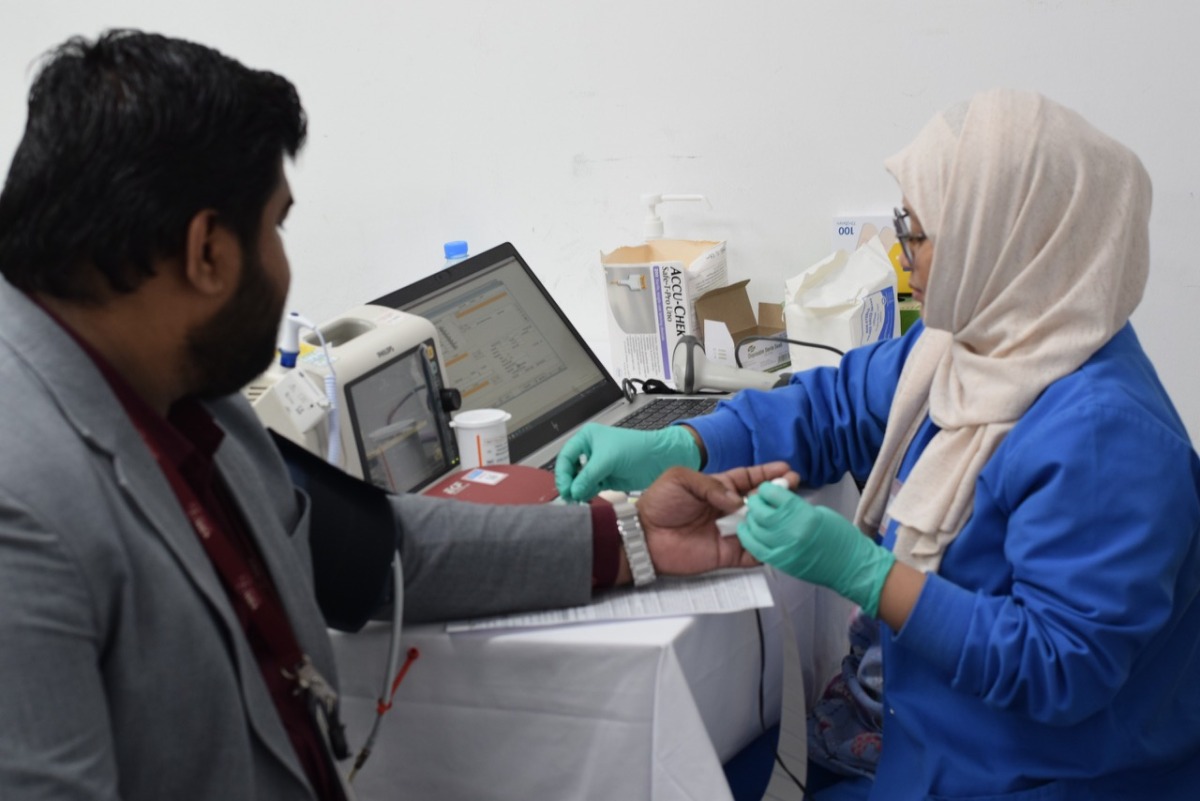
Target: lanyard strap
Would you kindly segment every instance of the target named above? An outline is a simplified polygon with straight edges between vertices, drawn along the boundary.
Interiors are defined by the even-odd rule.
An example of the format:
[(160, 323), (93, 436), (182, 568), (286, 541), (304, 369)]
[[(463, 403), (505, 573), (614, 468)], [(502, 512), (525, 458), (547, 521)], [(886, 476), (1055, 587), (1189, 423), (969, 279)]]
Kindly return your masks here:
[(307, 660), (300, 647), (270, 577), (251, 544), (244, 557), (239, 553), (232, 534), (218, 523), (200, 501), (174, 464), (163, 456), (149, 436), (137, 425), (139, 431), (163, 472), (195, 531), (201, 544), (227, 588), (230, 598), (245, 614), (249, 624), (285, 667), (284, 675), (304, 690), (298, 677)]
[(212, 563), (226, 586), (231, 601), (245, 613), (247, 621), (282, 666), (282, 676), (294, 685), (296, 694), (305, 693), (313, 703), (311, 710), (337, 759), (350, 755), (337, 707), (337, 694), (300, 647), (276, 589), (252, 541), (248, 537), (244, 555), (238, 551), (233, 532), (225, 529), (213, 518), (172, 461), (166, 458), (135, 419), (134, 424), (167, 479)]
[(263, 640), (284, 666), (290, 668), (294, 674), (306, 659), (296, 639), (274, 586), (263, 564), (256, 554), (248, 553), (244, 557), (239, 553), (230, 533), (220, 528), (181, 477), (176, 473), (179, 483), (175, 488), (184, 506), (185, 512), (197, 533), (204, 549), (230, 591), (230, 598), (246, 615), (250, 625)]

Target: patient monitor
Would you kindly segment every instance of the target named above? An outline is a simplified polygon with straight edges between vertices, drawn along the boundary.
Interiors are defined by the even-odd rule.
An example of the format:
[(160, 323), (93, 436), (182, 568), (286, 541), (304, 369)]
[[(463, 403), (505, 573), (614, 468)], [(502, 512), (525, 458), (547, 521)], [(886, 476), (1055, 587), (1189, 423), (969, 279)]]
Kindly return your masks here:
[[(277, 362), (243, 391), (265, 426), (321, 456), (328, 457), (347, 472), (396, 493), (418, 490), (455, 467), (460, 460), (449, 423), (450, 412), (458, 408), (458, 392), (444, 386), (444, 371), (435, 327), (424, 318), (382, 306), (362, 305), (335, 318), (302, 335), (293, 368)], [(294, 316), (284, 324), (296, 325)]]

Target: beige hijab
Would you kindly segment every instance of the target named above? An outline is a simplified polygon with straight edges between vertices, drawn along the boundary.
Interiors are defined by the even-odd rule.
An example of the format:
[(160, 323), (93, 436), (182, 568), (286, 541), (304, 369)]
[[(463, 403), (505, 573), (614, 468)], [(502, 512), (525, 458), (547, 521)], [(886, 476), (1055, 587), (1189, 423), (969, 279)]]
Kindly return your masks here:
[[(1149, 178), (1137, 157), (1068, 109), (1033, 93), (999, 90), (984, 93), (935, 117), (908, 147), (885, 162), (934, 247), (923, 313), (926, 329), (905, 364), (888, 418), (884, 441), (855, 516), (861, 530), (874, 534), (886, 515), (900, 522), (895, 550), (897, 558), (924, 571), (936, 572), (944, 552), (971, 514), (976, 477), (1008, 432), (1048, 385), (1077, 369), (1124, 325), (1142, 297), (1149, 264), (1148, 223), (1151, 194)], [(889, 505), (893, 481), (910, 441), (928, 413), (940, 428)]]

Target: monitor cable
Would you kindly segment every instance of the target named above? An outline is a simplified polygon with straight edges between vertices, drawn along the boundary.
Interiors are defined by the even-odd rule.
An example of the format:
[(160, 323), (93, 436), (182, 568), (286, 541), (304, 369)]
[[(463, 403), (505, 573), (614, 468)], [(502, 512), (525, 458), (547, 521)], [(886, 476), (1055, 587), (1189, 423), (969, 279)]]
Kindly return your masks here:
[[(403, 598), (403, 569), (398, 547), (392, 562), (392, 621), (385, 674), (372, 727), (350, 770), (347, 780), (350, 784), (371, 754), (384, 715), (391, 707), (395, 693), (413, 661), (419, 657), (419, 650), (412, 648), (402, 669), (400, 663)], [(322, 349), (328, 372), (324, 379), (325, 394), (329, 404), (328, 414), (329, 432), (325, 458), (328, 464), (341, 468), (341, 443), (336, 372), (326, 339), (319, 327), (295, 311), (286, 315), (284, 336), (280, 348), (280, 365), (289, 369), (294, 367), (299, 354), (299, 329), (306, 328), (314, 333)]]
[[(760, 609), (754, 609), (758, 638), (760, 662), (760, 670), (758, 682), (758, 709), (761, 731), (764, 736), (768, 730), (765, 721), (765, 668), (766, 664), (765, 645), (765, 639)], [(806, 785), (788, 768), (779, 754), (777, 742), (773, 755), (773, 762), (781, 768), (800, 790), (804, 799), (810, 798)], [(780, 725), (780, 737), (782, 737), (782, 719)], [(786, 624), (786, 616), (781, 623)], [(781, 680), (781, 694), (783, 683)]]

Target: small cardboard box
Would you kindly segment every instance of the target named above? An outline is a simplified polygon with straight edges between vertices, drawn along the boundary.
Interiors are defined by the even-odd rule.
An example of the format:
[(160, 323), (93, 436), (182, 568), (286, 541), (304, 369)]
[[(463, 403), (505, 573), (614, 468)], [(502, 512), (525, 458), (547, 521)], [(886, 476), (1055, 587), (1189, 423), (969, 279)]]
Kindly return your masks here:
[(696, 300), (696, 316), (701, 323), (706, 359), (736, 368), (735, 348), (743, 339), (753, 336), (773, 337), (773, 340), (754, 340), (741, 347), (741, 367), (761, 371), (783, 370), (790, 362), (785, 323), (782, 304), (760, 303), (757, 320), (746, 292), (747, 279), (728, 286), (712, 290)]
[(726, 244), (718, 241), (653, 240), (642, 245), (623, 247), (601, 257), (607, 292), (607, 310), (615, 376), (618, 381), (628, 378), (648, 379), (655, 378), (670, 384), (673, 380), (671, 364), (672, 350), (679, 337), (686, 334), (701, 335), (696, 321), (694, 303), (696, 298), (727, 283)]

